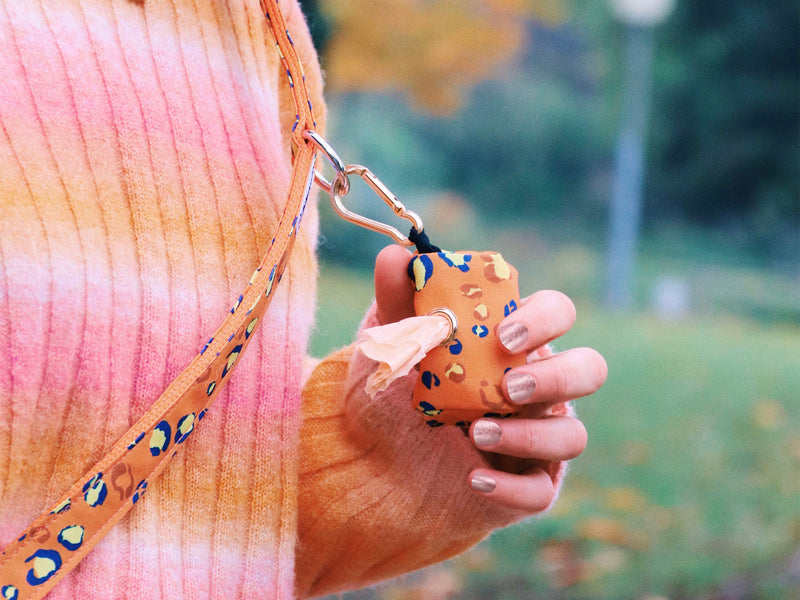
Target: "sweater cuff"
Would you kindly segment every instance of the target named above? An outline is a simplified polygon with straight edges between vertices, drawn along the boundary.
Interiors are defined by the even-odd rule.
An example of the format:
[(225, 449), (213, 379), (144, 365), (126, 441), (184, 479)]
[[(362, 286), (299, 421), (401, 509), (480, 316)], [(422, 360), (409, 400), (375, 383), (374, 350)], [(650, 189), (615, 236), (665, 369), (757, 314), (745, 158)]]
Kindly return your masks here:
[[(474, 468), (491, 468), (486, 454), (478, 451), (460, 429), (453, 427), (429, 428), (412, 405), (411, 398), (417, 375), (415, 370), (372, 398), (364, 390), (367, 379), (377, 365), (350, 346), (329, 356), (314, 370), (304, 390), (301, 441), (297, 563), (296, 574), (298, 595), (306, 598), (361, 587), (450, 558), (477, 543), (491, 531), (529, 515), (497, 505), (468, 490), (468, 475)], [(564, 475), (562, 463), (542, 464), (556, 482)], [(380, 324), (373, 305), (362, 324), (362, 328)]]

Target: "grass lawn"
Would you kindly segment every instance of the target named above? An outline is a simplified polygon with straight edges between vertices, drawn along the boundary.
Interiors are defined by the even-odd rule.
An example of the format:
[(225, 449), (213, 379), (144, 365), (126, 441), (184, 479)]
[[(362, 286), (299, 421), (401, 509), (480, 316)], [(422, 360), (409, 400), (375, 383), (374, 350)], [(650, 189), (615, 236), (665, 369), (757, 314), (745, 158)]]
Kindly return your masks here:
[[(606, 356), (610, 371), (608, 382), (598, 394), (576, 405), (590, 435), (589, 448), (574, 462), (558, 503), (548, 515), (497, 533), (463, 557), (408, 580), (422, 594), (416, 597), (393, 582), (352, 598), (452, 597), (481, 599), (562, 598), (800, 598), (800, 342), (800, 324), (788, 321), (778, 324), (710, 312), (669, 322), (645, 313), (616, 314), (591, 306), (586, 290), (571, 291), (568, 279), (562, 288), (578, 300), (578, 324), (558, 346), (591, 345)], [(320, 284), (320, 313), (312, 347), (318, 355), (350, 341), (371, 295), (371, 281), (364, 276), (341, 268), (324, 267)], [(592, 273), (592, 256), (573, 249), (577, 255), (563, 261)], [(537, 281), (561, 283), (554, 274), (536, 274)], [(436, 595), (447, 587), (456, 596)], [(563, 277), (576, 276), (560, 268)]]

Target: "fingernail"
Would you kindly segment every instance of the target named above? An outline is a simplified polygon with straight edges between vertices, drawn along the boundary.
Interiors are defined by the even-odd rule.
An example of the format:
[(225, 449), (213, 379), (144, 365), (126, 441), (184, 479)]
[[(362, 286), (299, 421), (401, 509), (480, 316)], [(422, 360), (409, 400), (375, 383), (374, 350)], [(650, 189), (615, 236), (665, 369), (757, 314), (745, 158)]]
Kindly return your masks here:
[(471, 477), (470, 486), (473, 491), (485, 493), (493, 491), (496, 486), (496, 480), (492, 477), (483, 473), (477, 473)]
[(475, 444), (479, 446), (489, 446), (494, 445), (499, 442), (502, 436), (502, 429), (496, 422), (485, 420), (481, 420), (476, 422), (473, 428), (473, 439)]
[(502, 345), (510, 352), (519, 352), (524, 349), (529, 337), (529, 331), (525, 324), (515, 321), (516, 322), (505, 323), (498, 328), (498, 337)]
[(526, 402), (531, 398), (536, 388), (536, 381), (530, 374), (524, 373), (510, 372), (506, 378), (506, 382), (510, 401), (517, 404)]

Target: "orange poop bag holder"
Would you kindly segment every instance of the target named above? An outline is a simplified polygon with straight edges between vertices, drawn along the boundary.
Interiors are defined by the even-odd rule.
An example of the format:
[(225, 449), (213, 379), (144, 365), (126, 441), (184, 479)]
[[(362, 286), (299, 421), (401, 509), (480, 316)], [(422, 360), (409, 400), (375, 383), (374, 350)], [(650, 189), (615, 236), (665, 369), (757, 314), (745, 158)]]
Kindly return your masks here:
[(420, 362), (418, 378), (412, 400), (415, 408), (423, 414), (428, 425), (434, 427), (447, 424), (465, 426), (481, 416), (510, 417), (521, 408), (506, 401), (500, 385), (505, 372), (526, 363), (525, 353), (509, 354), (502, 349), (495, 332), (499, 323), (519, 306), (518, 272), (497, 252), (467, 252), (418, 253), (409, 263), (408, 272), (415, 285), (414, 307), (417, 315), (426, 315), (444, 307), (456, 315), (457, 327), (453, 339), (430, 350)]
[(385, 389), (395, 379), (408, 373), (418, 365), (419, 375), (413, 395), (413, 407), (420, 411), (429, 426), (455, 425), (466, 427), (474, 420), (483, 416), (510, 417), (521, 409), (505, 401), (501, 386), (502, 379), (507, 370), (526, 364), (525, 353), (509, 354), (502, 349), (495, 332), (497, 325), (518, 308), (519, 301), (518, 272), (496, 252), (436, 252), (416, 254), (408, 264), (408, 273), (415, 287), (414, 302), (416, 317), (363, 331), (357, 345), (367, 356), (379, 362), (379, 366), (367, 383), (367, 392), (373, 395)]

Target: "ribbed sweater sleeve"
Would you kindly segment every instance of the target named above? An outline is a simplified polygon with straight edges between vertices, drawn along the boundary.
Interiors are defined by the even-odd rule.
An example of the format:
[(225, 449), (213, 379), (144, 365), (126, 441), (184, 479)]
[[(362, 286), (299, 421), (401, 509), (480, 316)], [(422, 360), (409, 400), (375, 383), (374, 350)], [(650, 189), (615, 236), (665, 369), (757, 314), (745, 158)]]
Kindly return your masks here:
[[(414, 371), (372, 399), (364, 390), (366, 381), (377, 365), (351, 346), (330, 355), (317, 366), (304, 387), (299, 480), (297, 576), (298, 595), (311, 597), (354, 588), (424, 567), (462, 552), (484, 538), (492, 530), (520, 520), (525, 514), (493, 504), (468, 490), (468, 473), (476, 467), (489, 467), (488, 456), (476, 450), (460, 429), (454, 427), (430, 428), (410, 405), (416, 375)], [(558, 487), (565, 469), (564, 463), (541, 463)], [(379, 324), (373, 306), (362, 327)], [(568, 411), (566, 405), (559, 405), (554, 412)]]
[[(0, 371), (0, 547), (4, 547), (85, 473), (134, 423), (193, 358), (224, 319), (268, 247), (286, 199), (291, 163), (288, 135), (295, 115), (284, 70), (257, 0), (0, 0), (0, 359), (5, 366)], [(294, 547), (296, 536), (296, 486), (301, 367), (314, 307), (316, 211), (310, 206), (283, 279), (256, 335), (216, 402), (159, 479), (150, 483), (138, 504), (54, 590), (48, 598), (123, 599), (294, 598)], [(295, 0), (281, 0), (282, 11), (304, 61), (319, 124), (324, 120), (320, 74), (311, 40)]]

